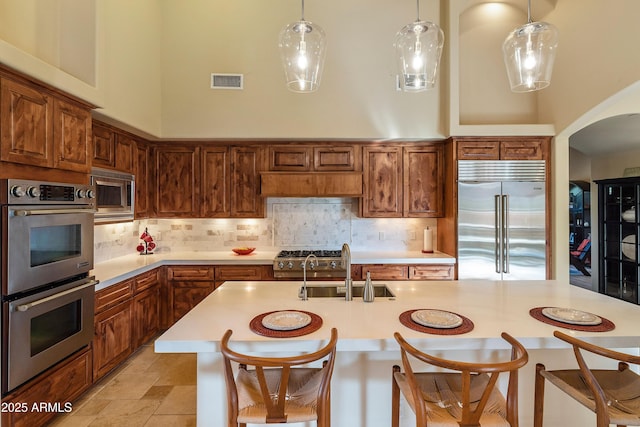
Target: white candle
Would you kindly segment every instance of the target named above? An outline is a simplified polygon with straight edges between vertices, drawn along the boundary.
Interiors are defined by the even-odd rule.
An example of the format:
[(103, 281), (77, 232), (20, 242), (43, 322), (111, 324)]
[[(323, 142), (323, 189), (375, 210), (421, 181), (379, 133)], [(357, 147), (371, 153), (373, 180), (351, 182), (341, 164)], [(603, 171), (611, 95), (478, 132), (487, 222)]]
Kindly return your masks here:
[(433, 251), (433, 231), (428, 227), (424, 229), (423, 245), (423, 249), (422, 252), (427, 253), (432, 253)]

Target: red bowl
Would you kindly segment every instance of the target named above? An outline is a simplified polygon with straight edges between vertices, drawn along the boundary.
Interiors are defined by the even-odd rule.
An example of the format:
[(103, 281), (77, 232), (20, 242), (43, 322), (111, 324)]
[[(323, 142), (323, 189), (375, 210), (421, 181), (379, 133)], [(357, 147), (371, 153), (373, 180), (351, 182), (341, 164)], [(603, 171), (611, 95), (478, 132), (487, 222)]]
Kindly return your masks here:
[(237, 254), (240, 255), (247, 255), (251, 253), (255, 250), (255, 248), (243, 247), (241, 248), (233, 248), (232, 251)]

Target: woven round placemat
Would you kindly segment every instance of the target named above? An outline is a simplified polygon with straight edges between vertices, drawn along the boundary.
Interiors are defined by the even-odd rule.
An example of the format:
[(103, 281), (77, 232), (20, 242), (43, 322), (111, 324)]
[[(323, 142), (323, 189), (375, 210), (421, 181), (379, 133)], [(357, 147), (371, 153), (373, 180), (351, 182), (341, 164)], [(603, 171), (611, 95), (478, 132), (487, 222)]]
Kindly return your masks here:
[(571, 324), (554, 320), (547, 317), (542, 313), (542, 310), (548, 307), (535, 307), (530, 310), (530, 315), (537, 320), (550, 325), (567, 329), (588, 332), (606, 332), (615, 329), (615, 324), (611, 321), (601, 316), (598, 316), (602, 319), (602, 323), (598, 325), (579, 325)]
[(462, 318), (463, 322), (460, 326), (453, 328), (434, 328), (421, 325), (415, 322), (411, 318), (411, 314), (414, 312), (423, 309), (413, 309), (401, 313), (399, 317), (400, 322), (405, 326), (413, 330), (426, 333), (440, 335), (454, 335), (467, 333), (474, 329), (474, 323), (468, 318), (459, 314), (451, 312), (449, 312)]
[[(314, 332), (320, 328), (323, 322), (321, 317), (314, 313), (300, 310), (279, 310), (263, 313), (253, 318), (250, 322), (250, 329), (255, 333), (264, 336), (274, 338), (286, 338), (302, 336)], [(311, 318), (311, 322), (307, 325), (301, 328), (290, 330), (275, 330), (265, 327), (262, 323), (263, 318), (268, 315), (280, 311), (295, 311), (309, 315)]]

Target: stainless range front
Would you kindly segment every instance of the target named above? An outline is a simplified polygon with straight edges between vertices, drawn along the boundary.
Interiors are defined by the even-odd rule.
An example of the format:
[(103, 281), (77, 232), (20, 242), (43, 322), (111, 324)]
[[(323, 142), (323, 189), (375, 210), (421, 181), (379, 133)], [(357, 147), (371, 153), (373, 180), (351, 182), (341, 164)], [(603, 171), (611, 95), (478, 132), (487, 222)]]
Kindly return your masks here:
[(315, 255), (308, 261), (306, 274), (308, 278), (344, 278), (346, 275), (346, 269), (341, 250), (284, 250), (279, 252), (274, 260), (273, 268), (275, 278), (303, 278), (305, 260), (310, 255)]

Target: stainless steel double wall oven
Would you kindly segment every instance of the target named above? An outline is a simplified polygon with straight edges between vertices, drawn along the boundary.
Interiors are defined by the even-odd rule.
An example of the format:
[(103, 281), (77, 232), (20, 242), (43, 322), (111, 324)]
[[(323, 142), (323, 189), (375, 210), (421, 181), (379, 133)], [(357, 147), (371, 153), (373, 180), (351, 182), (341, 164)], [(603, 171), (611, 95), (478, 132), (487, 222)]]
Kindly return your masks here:
[(0, 201), (2, 224), (0, 229), (1, 247), (0, 276), (2, 280), (2, 391), (3, 395), (90, 343), (93, 335), (95, 279), (88, 274), (93, 267), (93, 244), (95, 201), (95, 188), (89, 185), (53, 183), (9, 179), (0, 181)]

